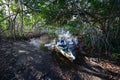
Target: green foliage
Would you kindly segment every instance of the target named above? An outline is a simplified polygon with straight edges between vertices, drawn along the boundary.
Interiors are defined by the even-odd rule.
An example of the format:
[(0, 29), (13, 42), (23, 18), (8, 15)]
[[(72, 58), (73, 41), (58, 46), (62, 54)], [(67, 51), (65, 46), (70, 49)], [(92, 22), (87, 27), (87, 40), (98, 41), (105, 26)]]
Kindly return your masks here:
[[(120, 44), (120, 38), (119, 34), (120, 30), (120, 15), (119, 17), (120, 12), (120, 8), (119, 4), (120, 2), (117, 0), (16, 0), (18, 1), (11, 0), (7, 1), (7, 0), (4, 1), (6, 3), (4, 4), (3, 4), (3, 0), (0, 0), (1, 5), (0, 8), (0, 25), (2, 28), (2, 30), (6, 30), (5, 32), (7, 35), (11, 33), (12, 36), (17, 35), (17, 36), (20, 35), (21, 36), (23, 32), (39, 31), (43, 30), (47, 25), (47, 28), (49, 33), (53, 33), (58, 27), (64, 26), (65, 29), (70, 31), (73, 34), (81, 34), (85, 33), (84, 35), (85, 39), (85, 43), (88, 45), (92, 45), (96, 50), (104, 50), (106, 49), (116, 53), (119, 52)], [(72, 20), (73, 18), (74, 15), (76, 19)], [(9, 3), (9, 8), (6, 4)], [(9, 12), (10, 14), (6, 13)]]
[(120, 59), (119, 56), (120, 58), (120, 53), (113, 53), (112, 52), (111, 57), (113, 61), (118, 61), (118, 63)]

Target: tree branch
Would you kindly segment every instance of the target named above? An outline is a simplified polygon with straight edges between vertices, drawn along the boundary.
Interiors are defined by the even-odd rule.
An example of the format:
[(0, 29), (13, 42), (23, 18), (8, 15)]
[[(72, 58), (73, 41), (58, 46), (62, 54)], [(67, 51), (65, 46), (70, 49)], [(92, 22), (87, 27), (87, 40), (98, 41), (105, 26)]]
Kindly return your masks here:
[(41, 9), (36, 9), (30, 6), (26, 3), (25, 4), (24, 0), (20, 0), (21, 3), (30, 9), (34, 11), (41, 12)]
[(6, 17), (1, 20), (0, 19), (0, 23), (7, 19), (7, 18), (11, 18), (9, 17), (13, 16), (17, 14), (14, 14), (10, 15)]

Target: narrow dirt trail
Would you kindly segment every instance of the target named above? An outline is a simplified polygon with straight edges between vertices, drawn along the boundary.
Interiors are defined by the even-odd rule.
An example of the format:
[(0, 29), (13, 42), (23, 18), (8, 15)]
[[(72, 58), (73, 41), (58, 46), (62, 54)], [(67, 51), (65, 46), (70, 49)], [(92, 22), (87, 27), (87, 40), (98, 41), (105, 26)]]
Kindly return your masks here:
[[(84, 74), (84, 69), (80, 69), (84, 67), (68, 62), (67, 59), (65, 63), (64, 61), (66, 60), (61, 60), (57, 59), (60, 57), (51, 55), (52, 54), (51, 51), (44, 51), (33, 46), (28, 43), (27, 41), (23, 42), (19, 41), (21, 42), (14, 42), (13, 45), (14, 46), (13, 49), (15, 53), (13, 53), (16, 58), (17, 58), (15, 66), (16, 77), (21, 80), (38, 80), (42, 78), (43, 76), (43, 78), (47, 78), (53, 80), (74, 80), (78, 79), (76, 80), (87, 78), (90, 80), (96, 80), (96, 79), (98, 80), (99, 78), (94, 76), (88, 75), (87, 76), (85, 72)], [(83, 71), (83, 72), (82, 74), (81, 70)]]
[[(106, 71), (99, 66), (91, 65), (93, 64), (83, 62), (82, 64), (78, 64), (72, 63), (67, 60), (56, 55), (55, 54), (48, 50), (43, 50), (35, 47), (29, 44), (29, 41), (14, 41), (16, 42), (12, 42), (11, 45), (9, 48), (5, 47), (5, 45), (6, 44), (9, 45), (11, 44), (7, 44), (7, 41), (5, 44), (3, 44), (1, 44), (1, 49), (3, 48), (7, 48), (6, 49), (7, 52), (10, 47), (11, 51), (12, 55), (15, 57), (15, 61), (13, 65), (11, 65), (12, 69), (14, 73), (15, 77), (10, 80), (110, 80), (108, 76), (105, 74), (107, 74)], [(4, 53), (6, 53), (5, 51)], [(3, 78), (2, 80), (4, 80)]]

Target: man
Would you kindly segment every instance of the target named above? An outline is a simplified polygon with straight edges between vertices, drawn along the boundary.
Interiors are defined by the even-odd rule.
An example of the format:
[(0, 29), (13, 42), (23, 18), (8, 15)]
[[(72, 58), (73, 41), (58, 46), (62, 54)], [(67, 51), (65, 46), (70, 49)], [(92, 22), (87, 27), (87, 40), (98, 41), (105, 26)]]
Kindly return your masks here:
[(68, 43), (68, 47), (70, 51), (71, 51), (74, 56), (76, 56), (75, 47), (76, 45), (74, 40), (72, 38)]
[(63, 39), (65, 38), (60, 38), (62, 39), (58, 41), (57, 44), (58, 46), (65, 47), (67, 45), (65, 40)]

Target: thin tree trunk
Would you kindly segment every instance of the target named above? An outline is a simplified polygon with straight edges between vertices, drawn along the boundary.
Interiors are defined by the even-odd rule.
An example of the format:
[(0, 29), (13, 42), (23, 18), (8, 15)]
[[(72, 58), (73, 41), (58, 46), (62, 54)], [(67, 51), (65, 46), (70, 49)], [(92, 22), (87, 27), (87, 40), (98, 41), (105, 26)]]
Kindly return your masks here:
[(23, 14), (23, 6), (20, 2), (21, 10), (22, 10), (21, 14), (22, 18), (20, 31), (22, 35), (23, 32), (23, 23), (24, 25), (23, 20), (24, 20), (23, 17), (24, 19)]

